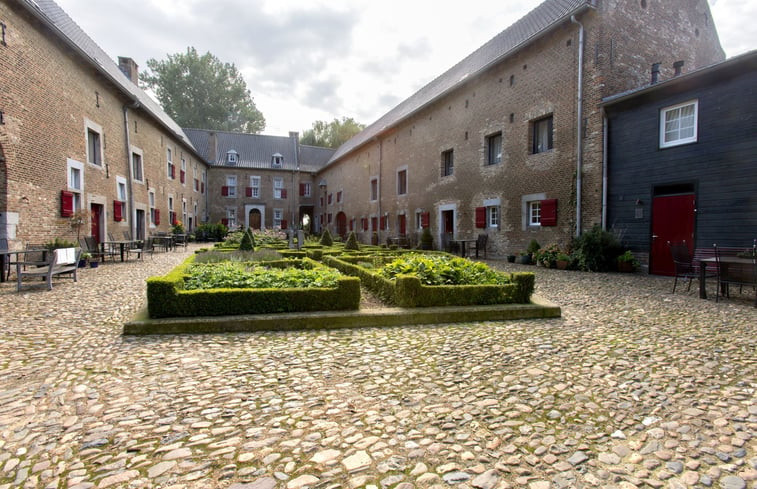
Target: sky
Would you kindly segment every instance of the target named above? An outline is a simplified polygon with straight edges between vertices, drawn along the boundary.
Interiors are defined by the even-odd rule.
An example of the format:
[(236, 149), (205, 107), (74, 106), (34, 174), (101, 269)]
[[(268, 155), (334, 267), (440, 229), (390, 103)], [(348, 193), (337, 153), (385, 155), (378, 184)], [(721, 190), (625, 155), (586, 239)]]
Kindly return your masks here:
[[(143, 71), (151, 58), (161, 60), (192, 45), (202, 54), (209, 51), (222, 61), (235, 64), (244, 77), (256, 105), (266, 118), (264, 134), (281, 135), (309, 129), (314, 121), (348, 117), (368, 125), (537, 6), (541, 0), (283, 0), (118, 0), (55, 0), (75, 21), (114, 61), (119, 56), (132, 57)], [(726, 56), (731, 57), (757, 48), (757, 0), (708, 0)]]

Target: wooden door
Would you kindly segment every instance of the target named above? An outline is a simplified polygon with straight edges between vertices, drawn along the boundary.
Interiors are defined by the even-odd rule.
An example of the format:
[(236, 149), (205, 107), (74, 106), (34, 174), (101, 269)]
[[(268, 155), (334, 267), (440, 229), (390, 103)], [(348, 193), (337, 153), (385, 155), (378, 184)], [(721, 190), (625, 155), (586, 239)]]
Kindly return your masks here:
[(347, 219), (345, 213), (339, 212), (336, 216), (336, 226), (337, 234), (342, 237), (346, 237), (347, 231)]
[(103, 206), (99, 204), (91, 204), (90, 210), (91, 212), (91, 235), (95, 240), (98, 244), (103, 240), (102, 231), (103, 210)]
[(261, 230), (261, 212), (257, 209), (251, 209), (249, 216), (249, 227), (255, 230)]
[(692, 253), (694, 245), (695, 199), (695, 194), (682, 194), (684, 195), (661, 196), (653, 198), (652, 215), (652, 229), (650, 263), (650, 273), (658, 275), (674, 275), (674, 266), (667, 242), (675, 243), (686, 241)]
[(403, 214), (399, 215), (398, 216), (398, 227), (399, 235), (401, 236), (405, 236), (406, 234), (406, 216)]

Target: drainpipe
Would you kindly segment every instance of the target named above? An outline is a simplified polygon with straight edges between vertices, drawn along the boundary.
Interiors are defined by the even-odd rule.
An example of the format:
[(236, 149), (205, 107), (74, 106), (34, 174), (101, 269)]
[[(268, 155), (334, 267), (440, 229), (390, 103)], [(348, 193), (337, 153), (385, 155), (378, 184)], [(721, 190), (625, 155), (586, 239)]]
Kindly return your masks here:
[(583, 111), (582, 107), (583, 101), (583, 62), (584, 40), (584, 26), (573, 16), (571, 16), (571, 22), (577, 24), (579, 28), (578, 57), (577, 106), (577, 134), (576, 151), (577, 155), (576, 170), (577, 174), (576, 181), (576, 226), (575, 235), (580, 237), (582, 226), (581, 220), (582, 208), (582, 177), (583, 155), (582, 147), (583, 129)]
[(608, 142), (609, 122), (604, 107), (602, 107), (601, 110), (603, 132), (602, 141), (602, 208), (601, 225), (603, 230), (607, 230), (607, 212), (608, 190)]
[[(382, 140), (376, 137), (374, 141), (378, 143), (379, 148), (378, 175), (378, 182), (377, 197), (378, 207), (377, 212), (379, 227), (380, 227), (382, 213), (381, 215), (382, 189), (382, 171), (383, 149), (383, 145)], [(380, 228), (379, 231), (383, 231)]]
[(131, 105), (123, 105), (123, 111), (125, 134), (127, 173), (128, 177), (127, 182), (127, 217), (131, 236), (135, 238), (135, 224), (134, 201), (132, 181), (133, 181), (133, 168), (131, 160), (129, 121), (128, 112), (130, 107), (137, 110), (140, 106), (140, 103), (134, 100)]

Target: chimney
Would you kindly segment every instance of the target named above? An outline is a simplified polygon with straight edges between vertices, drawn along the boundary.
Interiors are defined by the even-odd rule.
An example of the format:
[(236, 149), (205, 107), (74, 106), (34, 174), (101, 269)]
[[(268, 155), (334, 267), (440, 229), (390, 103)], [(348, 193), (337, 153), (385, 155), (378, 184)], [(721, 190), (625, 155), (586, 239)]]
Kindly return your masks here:
[(300, 163), (299, 138), (298, 132), (297, 132), (290, 131), (289, 134), (290, 139), (292, 139), (294, 144), (294, 151), (295, 167), (299, 169)]
[(660, 70), (660, 63), (654, 63), (652, 64), (651, 73), (651, 84), (656, 84), (658, 81)]
[(124, 75), (128, 78), (136, 85), (138, 85), (138, 66), (132, 58), (118, 56), (118, 64), (119, 68)]
[(683, 67), (685, 62), (682, 60), (680, 60), (673, 63), (674, 72), (674, 76), (678, 76), (680, 75), (682, 71), (682, 67)]
[(209, 132), (208, 149), (208, 154), (207, 156), (208, 160), (211, 164), (215, 164), (217, 161), (217, 136), (215, 132)]

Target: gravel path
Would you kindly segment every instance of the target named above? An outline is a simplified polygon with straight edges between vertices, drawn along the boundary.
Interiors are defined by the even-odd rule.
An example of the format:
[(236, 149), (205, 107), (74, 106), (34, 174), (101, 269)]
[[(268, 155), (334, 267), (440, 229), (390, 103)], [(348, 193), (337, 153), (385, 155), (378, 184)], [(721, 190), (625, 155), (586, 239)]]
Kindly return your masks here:
[(751, 290), (719, 304), (698, 299), (696, 290), (670, 293), (671, 279), (647, 276), (569, 272), (491, 262), (498, 269), (536, 271), (538, 293), (564, 307), (562, 319), (357, 330), (146, 337), (121, 337), (121, 324), (144, 304), (144, 278), (171, 269), (192, 251), (156, 254), (154, 259), (83, 270), (78, 284), (59, 280), (52, 291), (15, 291), (15, 284), (0, 284), (0, 488), (206, 488), (263, 489), (334, 488), (467, 488), (672, 487), (748, 488), (757, 485), (757, 315)]

